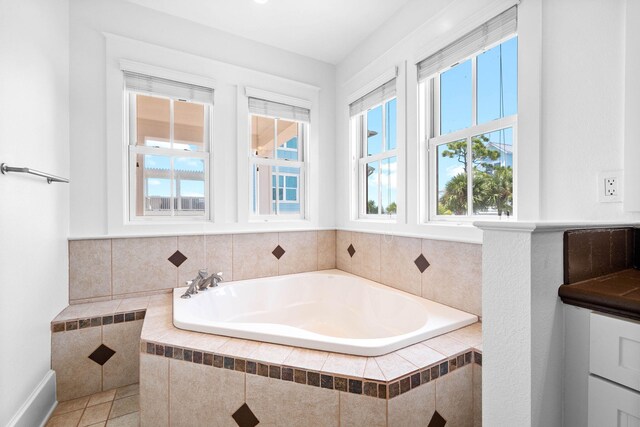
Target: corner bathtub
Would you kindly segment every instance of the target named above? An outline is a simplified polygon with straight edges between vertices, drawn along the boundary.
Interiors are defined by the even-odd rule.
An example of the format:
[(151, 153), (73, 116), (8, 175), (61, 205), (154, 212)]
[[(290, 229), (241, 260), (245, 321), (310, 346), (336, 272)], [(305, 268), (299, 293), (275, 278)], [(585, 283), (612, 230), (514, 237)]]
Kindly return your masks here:
[(180, 329), (361, 356), (379, 356), (476, 322), (477, 316), (428, 300), (337, 270), (324, 271), (221, 283), (219, 287), (210, 288), (187, 299), (180, 298), (186, 288), (173, 289), (173, 323)]

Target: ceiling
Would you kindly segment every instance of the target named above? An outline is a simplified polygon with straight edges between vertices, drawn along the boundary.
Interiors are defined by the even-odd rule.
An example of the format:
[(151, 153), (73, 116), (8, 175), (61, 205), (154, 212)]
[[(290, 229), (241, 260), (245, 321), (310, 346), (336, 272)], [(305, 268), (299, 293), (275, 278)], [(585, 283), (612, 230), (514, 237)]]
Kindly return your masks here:
[(127, 0), (133, 3), (205, 25), (239, 36), (336, 65), (350, 52), (410, 0), (270, 0), (265, 4), (258, 4), (253, 0)]

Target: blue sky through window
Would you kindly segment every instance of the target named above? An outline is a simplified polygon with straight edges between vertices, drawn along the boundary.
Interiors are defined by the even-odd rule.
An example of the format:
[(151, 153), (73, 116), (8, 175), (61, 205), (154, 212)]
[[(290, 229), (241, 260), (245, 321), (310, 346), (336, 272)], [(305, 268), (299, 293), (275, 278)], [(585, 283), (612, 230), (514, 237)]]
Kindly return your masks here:
[[(517, 37), (514, 37), (477, 56), (477, 123), (480, 124), (504, 117), (517, 114)], [(471, 60), (467, 60), (441, 74), (441, 135), (469, 127), (472, 122), (472, 95)], [(446, 144), (437, 148), (437, 181), (438, 199), (444, 192), (447, 182), (457, 175), (464, 172), (464, 165), (456, 158), (443, 158), (441, 152), (447, 149)], [(506, 151), (500, 159), (508, 166), (512, 166), (513, 133), (511, 128), (501, 131), (486, 134), (493, 149), (501, 145), (500, 151)]]

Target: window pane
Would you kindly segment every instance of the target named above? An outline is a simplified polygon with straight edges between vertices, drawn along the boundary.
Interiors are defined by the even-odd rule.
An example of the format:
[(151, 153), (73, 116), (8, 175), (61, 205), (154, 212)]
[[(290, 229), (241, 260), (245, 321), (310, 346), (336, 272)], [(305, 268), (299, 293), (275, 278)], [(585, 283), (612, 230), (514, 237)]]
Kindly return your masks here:
[(515, 37), (483, 53), (477, 57), (477, 122), (480, 124), (517, 113), (517, 38)]
[(467, 143), (465, 138), (461, 140), (441, 145), (437, 147), (437, 195), (438, 199), (437, 212), (438, 215), (467, 215), (467, 196), (467, 180), (466, 165)]
[(147, 215), (171, 215), (171, 198), (172, 194), (171, 175), (171, 157), (139, 154), (136, 157), (136, 212), (138, 216)]
[(263, 165), (257, 165), (253, 167), (252, 180), (252, 209), (253, 213), (258, 215), (283, 214), (296, 214), (301, 213), (300, 186), (300, 168), (294, 167), (279, 167)]
[(392, 150), (396, 148), (397, 144), (397, 106), (396, 97), (386, 103), (386, 130), (387, 146), (387, 150)]
[(442, 135), (471, 126), (472, 112), (472, 73), (471, 60), (468, 60), (463, 63), (459, 64), (440, 75), (440, 134)]
[(298, 138), (298, 124), (294, 122), (282, 120), (278, 120), (277, 123), (278, 132), (277, 141), (278, 143), (276, 157), (281, 159), (298, 160), (297, 140)]
[(379, 212), (378, 205), (379, 207), (379, 196), (378, 187), (380, 171), (379, 170), (379, 161), (366, 164), (367, 181), (366, 182), (366, 202), (367, 200), (366, 213), (369, 214), (378, 214)]
[(205, 105), (181, 101), (174, 101), (174, 143), (173, 148), (177, 149), (193, 151), (207, 151), (205, 144)]
[(136, 138), (135, 145), (155, 146), (165, 148), (171, 148), (170, 141), (170, 99), (147, 96), (138, 94), (136, 97)]
[(277, 167), (275, 172), (279, 175), (279, 181), (282, 187), (278, 189), (280, 196), (280, 200), (278, 204), (278, 213), (283, 214), (299, 214), (301, 211), (301, 201), (299, 196), (301, 190), (299, 186), (300, 180), (300, 168), (292, 167)]
[(511, 127), (497, 131), (476, 136), (472, 138), (473, 152), (473, 208), (474, 214), (487, 214), (492, 215), (513, 214), (513, 132)]
[(252, 151), (252, 155), (259, 157), (272, 158), (274, 157), (275, 120), (276, 119), (253, 115), (251, 117), (251, 129)]
[(367, 114), (367, 155), (374, 155), (382, 152), (382, 106), (382, 105), (368, 111)]
[(275, 205), (272, 201), (276, 200), (277, 188), (277, 176), (272, 171), (276, 168), (266, 165), (253, 165), (251, 180), (252, 184), (252, 212), (257, 215), (269, 215), (275, 212)]
[(195, 214), (200, 215), (204, 214), (205, 208), (205, 166), (204, 159), (188, 158), (174, 158), (174, 191), (175, 197), (174, 208), (177, 215), (191, 215)]
[(396, 214), (397, 208), (396, 200), (397, 166), (397, 157), (394, 156), (387, 159), (383, 159), (381, 162), (381, 194), (382, 198), (381, 209), (381, 213), (391, 215)]

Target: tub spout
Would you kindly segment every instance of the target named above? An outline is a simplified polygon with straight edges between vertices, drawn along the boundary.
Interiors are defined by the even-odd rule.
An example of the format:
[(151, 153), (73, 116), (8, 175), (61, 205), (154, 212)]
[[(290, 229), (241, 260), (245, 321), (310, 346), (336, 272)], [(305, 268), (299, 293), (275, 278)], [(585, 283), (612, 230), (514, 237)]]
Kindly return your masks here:
[(191, 295), (196, 294), (197, 294), (197, 286), (195, 280), (191, 280), (186, 282), (186, 283), (188, 287), (184, 294), (180, 297), (184, 299), (191, 298)]

